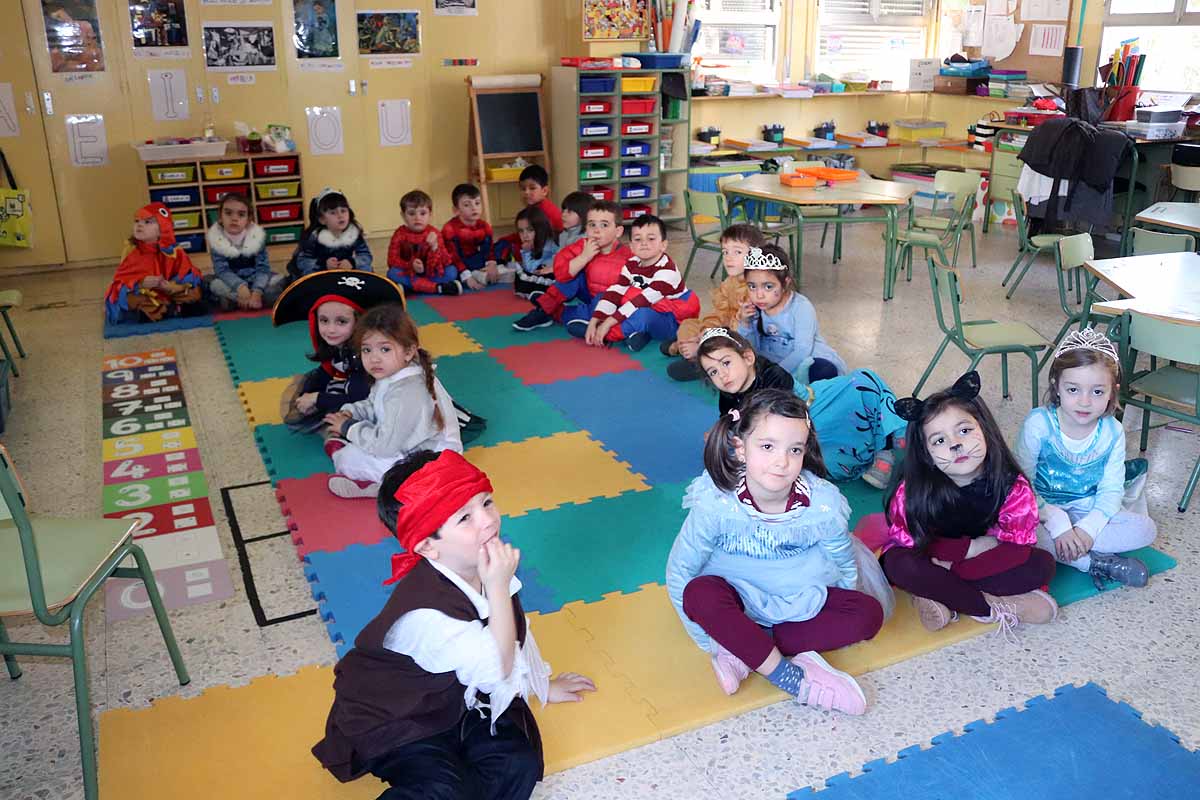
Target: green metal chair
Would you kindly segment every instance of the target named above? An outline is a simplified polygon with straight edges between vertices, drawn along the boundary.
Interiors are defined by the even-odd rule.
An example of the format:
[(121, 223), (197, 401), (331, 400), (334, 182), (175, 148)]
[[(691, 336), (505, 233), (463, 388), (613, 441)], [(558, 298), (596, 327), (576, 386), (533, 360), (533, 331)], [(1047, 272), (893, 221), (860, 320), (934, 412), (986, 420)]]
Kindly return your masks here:
[[(740, 204), (729, 210), (723, 192), (726, 186), (742, 180), (747, 176), (741, 174), (721, 175), (717, 180), (718, 190), (721, 194), (719, 202), (722, 207), (727, 209), (725, 217), (728, 224), (743, 222), (755, 225), (763, 232), (764, 236), (772, 237), (777, 244), (782, 236), (788, 236), (788, 250), (793, 264), (793, 276), (798, 284), (800, 276), (800, 259), (802, 255), (800, 245), (797, 239), (800, 233), (800, 223), (794, 215), (786, 214), (777, 221), (768, 221), (763, 213), (767, 204), (765, 201), (758, 201), (755, 206), (759, 212), (756, 218), (751, 218), (745, 204)], [(714, 268), (710, 278), (715, 277), (718, 268)]]
[(1090, 232), (1061, 237), (1056, 246), (1057, 279), (1060, 307), (1067, 319), (1053, 339), (1052, 346), (1042, 358), (1041, 366), (1048, 362), (1057, 346), (1073, 324), (1080, 328), (1085, 327), (1093, 320), (1107, 324), (1112, 324), (1114, 317), (1090, 311), (1092, 302), (1104, 299), (1093, 290), (1089, 293), (1088, 302), (1075, 309), (1069, 300), (1068, 293), (1072, 287), (1071, 276), (1074, 275), (1074, 286), (1080, 286), (1084, 280), (1081, 271), (1084, 263), (1094, 258), (1093, 240)]
[[(85, 797), (90, 800), (98, 798), (97, 765), (85, 645), (84, 618), (86, 605), (110, 576), (142, 580), (181, 686), (190, 681), (146, 556), (131, 536), (136, 523), (126, 519), (68, 519), (26, 515), (24, 494), (6, 451), (0, 446), (0, 492), (5, 507), (0, 508), (0, 651), (11, 679), (22, 677), (16, 655), (70, 658), (72, 662)], [(54, 644), (10, 641), (3, 623), (3, 617), (31, 614), (46, 627), (69, 623), (69, 644)], [(119, 566), (130, 556), (136, 561), (136, 568)]]
[(949, 344), (953, 344), (971, 359), (968, 371), (974, 369), (985, 355), (1000, 354), (1002, 361), (1002, 396), (1008, 399), (1008, 354), (1023, 354), (1029, 357), (1031, 366), (1032, 406), (1038, 406), (1038, 352), (1051, 346), (1049, 342), (1030, 326), (1021, 322), (1001, 322), (990, 320), (963, 320), (960, 307), (960, 293), (958, 275), (954, 268), (936, 264), (932, 256), (927, 256), (936, 319), (945, 336), (913, 391), (913, 395), (918, 395)]
[[(18, 290), (5, 290), (0, 292), (0, 314), (13, 340), (15, 346), (21, 358), (25, 358), (26, 354), (9, 314), (11, 308), (20, 306), (23, 298), (22, 293)], [(14, 377), (20, 375), (4, 337), (0, 333), (0, 349), (11, 366)]]
[[(953, 204), (953, 215), (945, 229), (939, 231), (912, 227), (897, 232), (896, 253), (893, 263), (893, 274), (885, 277), (885, 287), (895, 285), (895, 280), (901, 269), (905, 270), (907, 280), (912, 281), (913, 251), (918, 248), (923, 249), (927, 257), (931, 251), (936, 253), (941, 264), (948, 265), (956, 262), (961, 236), (966, 223), (972, 217), (976, 198), (974, 187), (969, 191), (964, 190), (967, 183), (974, 181), (972, 187), (977, 186), (981, 175), (978, 171), (970, 170), (964, 173), (954, 173), (955, 178), (947, 185), (956, 192)], [(956, 257), (952, 259), (947, 254), (952, 248)]]
[(1056, 260), (1056, 267), (1061, 268), (1057, 263), (1058, 255), (1057, 244), (1063, 238), (1063, 234), (1039, 234), (1031, 237), (1028, 233), (1028, 225), (1024, 200), (1015, 189), (1012, 194), (1013, 207), (1017, 222), (1019, 238), (1019, 253), (1002, 282), (1002, 286), (1006, 286), (1023, 263), (1025, 264), (1006, 294), (1006, 299), (1010, 299), (1039, 254), (1044, 253), (1053, 254)]
[[(962, 192), (977, 193), (981, 176), (979, 172), (971, 170), (965, 172), (950, 170), (938, 170), (934, 177), (934, 194), (933, 205), (929, 215), (910, 217), (910, 228), (943, 232), (954, 223), (954, 214), (957, 204), (952, 201), (948, 206), (951, 212), (950, 216), (938, 216), (938, 202), (941, 197), (951, 195), (957, 200)], [(972, 212), (963, 223), (963, 230), (968, 233), (971, 250), (971, 268), (977, 267), (977, 257), (974, 220)], [(957, 266), (961, 237), (955, 243), (952, 265)]]
[(1165, 254), (1179, 252), (1194, 252), (1196, 248), (1196, 241), (1193, 236), (1184, 234), (1171, 234), (1135, 227), (1130, 230), (1132, 237), (1132, 250), (1131, 255)]
[[(694, 192), (689, 189), (684, 189), (685, 210), (689, 232), (692, 238), (692, 244), (683, 275), (685, 282), (697, 253), (702, 250), (716, 253), (718, 257), (712, 275), (715, 275), (721, 264), (721, 251), (720, 238), (722, 232), (729, 224), (722, 194), (709, 192)], [(715, 230), (701, 232), (697, 226), (718, 225)]]
[[(1157, 413), (1200, 426), (1200, 371), (1177, 366), (1180, 362), (1189, 365), (1200, 365), (1200, 326), (1155, 318), (1135, 311), (1128, 311), (1122, 318), (1120, 338), (1123, 382), (1120, 399), (1127, 405), (1143, 409), (1139, 449), (1144, 452), (1147, 448), (1151, 413)], [(1198, 458), (1178, 504), (1178, 512), (1185, 512), (1200, 477), (1200, 458)], [(1139, 352), (1150, 357), (1149, 370), (1134, 371)], [(1167, 366), (1158, 367), (1158, 359), (1168, 360)]]

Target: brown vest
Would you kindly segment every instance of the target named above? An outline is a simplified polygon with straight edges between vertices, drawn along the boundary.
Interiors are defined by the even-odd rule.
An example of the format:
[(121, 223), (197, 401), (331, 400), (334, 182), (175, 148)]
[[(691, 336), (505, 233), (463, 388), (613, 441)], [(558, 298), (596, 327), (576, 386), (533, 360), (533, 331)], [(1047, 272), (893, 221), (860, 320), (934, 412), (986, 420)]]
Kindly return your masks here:
[[(385, 635), (400, 617), (412, 610), (427, 608), (437, 610), (456, 620), (484, 622), (462, 590), (423, 559), (397, 585), (382, 611), (359, 633), (353, 649), (335, 666), (335, 699), (327, 720), (325, 737), (311, 749), (314, 755), (339, 781), (350, 781), (366, 773), (366, 762), (406, 744), (440, 733), (456, 726), (466, 711), (463, 687), (453, 671), (437, 674), (426, 672), (409, 657), (383, 648)], [(524, 700), (517, 696), (505, 713), (523, 731), (540, 758), (542, 752), (540, 736), (533, 716)], [(516, 594), (512, 598), (518, 643), (524, 643), (526, 629), (524, 612)]]

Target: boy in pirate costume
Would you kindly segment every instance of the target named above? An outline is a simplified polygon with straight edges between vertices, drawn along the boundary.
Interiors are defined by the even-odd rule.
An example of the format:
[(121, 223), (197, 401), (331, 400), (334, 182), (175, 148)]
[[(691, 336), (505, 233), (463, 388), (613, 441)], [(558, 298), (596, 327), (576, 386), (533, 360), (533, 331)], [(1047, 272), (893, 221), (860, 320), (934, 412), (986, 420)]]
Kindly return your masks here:
[(515, 574), (520, 552), (499, 539), (500, 518), (487, 476), (454, 451), (420, 451), (397, 463), (382, 479), (377, 501), (380, 519), (397, 537), (406, 552), (392, 556), (392, 582), (397, 585), (383, 610), (360, 632), (351, 651), (335, 667), (335, 699), (327, 721), (325, 736), (313, 749), (314, 756), (341, 782), (370, 773), (391, 785), (379, 800), (438, 797), (526, 800), (543, 774), (541, 738), (526, 699), (533, 693), (545, 702), (573, 702), (595, 688), (588, 678), (568, 672), (551, 679), (549, 666), (542, 660), (517, 595), (521, 585)]

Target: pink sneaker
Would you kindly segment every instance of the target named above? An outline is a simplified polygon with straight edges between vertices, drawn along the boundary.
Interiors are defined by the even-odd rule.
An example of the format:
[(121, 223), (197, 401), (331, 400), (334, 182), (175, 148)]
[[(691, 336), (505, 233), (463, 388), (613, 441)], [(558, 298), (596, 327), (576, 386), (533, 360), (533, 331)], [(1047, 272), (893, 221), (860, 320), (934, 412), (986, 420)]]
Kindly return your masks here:
[(346, 440), (339, 437), (331, 437), (324, 442), (323, 448), (326, 455), (332, 459), (334, 453), (335, 453), (346, 446), (347, 442)]
[(741, 682), (747, 678), (752, 670), (740, 659), (718, 644), (716, 653), (711, 657), (712, 667), (722, 690), (728, 695), (733, 695), (738, 691)]
[(379, 486), (377, 482), (355, 480), (339, 474), (335, 474), (328, 479), (327, 486), (330, 492), (339, 497), (348, 499), (369, 498), (375, 498), (378, 494)]
[(925, 629), (932, 632), (940, 630), (957, 619), (957, 613), (952, 611), (942, 603), (927, 598), (911, 595), (912, 604), (918, 613), (919, 619)]
[(838, 711), (852, 715), (862, 715), (866, 709), (866, 698), (861, 688), (852, 676), (832, 667), (816, 652), (811, 651), (793, 656), (791, 662), (804, 670), (805, 677), (801, 684), (797, 699), (800, 703)]

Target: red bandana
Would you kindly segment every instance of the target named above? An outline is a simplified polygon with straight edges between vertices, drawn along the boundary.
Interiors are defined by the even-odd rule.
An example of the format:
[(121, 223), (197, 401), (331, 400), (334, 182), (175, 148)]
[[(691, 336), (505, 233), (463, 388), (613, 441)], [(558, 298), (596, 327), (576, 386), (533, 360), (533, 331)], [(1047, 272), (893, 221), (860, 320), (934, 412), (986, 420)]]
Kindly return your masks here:
[(417, 545), (434, 533), (458, 510), (479, 492), (493, 492), (493, 487), (485, 474), (456, 452), (446, 449), (433, 461), (420, 468), (397, 489), (394, 496), (401, 504), (397, 520), (396, 535), (405, 552), (392, 555), (392, 576), (383, 585), (394, 584), (415, 567), (421, 557), (414, 552)]

